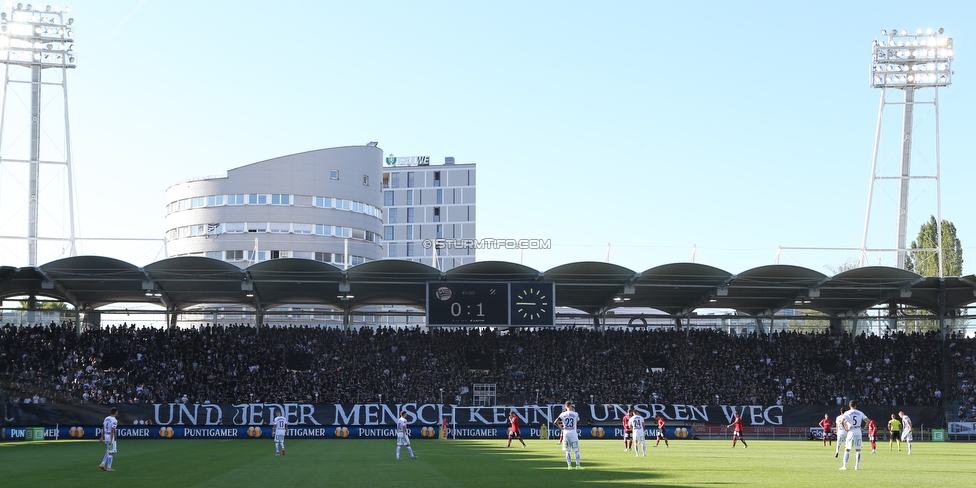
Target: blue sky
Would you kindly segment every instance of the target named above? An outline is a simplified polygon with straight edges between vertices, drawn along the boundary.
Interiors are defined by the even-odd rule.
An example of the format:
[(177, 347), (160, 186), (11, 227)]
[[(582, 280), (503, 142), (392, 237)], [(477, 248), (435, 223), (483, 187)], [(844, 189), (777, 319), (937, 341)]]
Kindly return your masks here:
[[(971, 114), (974, 104), (971, 40), (976, 34), (976, 6), (970, 2), (769, 2), (334, 2), (106, 1), (82, 0), (69, 4), (77, 25), (78, 67), (68, 75), (72, 149), (82, 237), (162, 237), (166, 187), (175, 183), (273, 157), (321, 148), (379, 141), (384, 152), (478, 163), (478, 237), (551, 239), (552, 250), (479, 252), (479, 260), (519, 261), (541, 270), (574, 261), (604, 261), (610, 244), (610, 261), (637, 270), (693, 259), (736, 273), (775, 262), (778, 247), (860, 247), (880, 91), (867, 86), (871, 42), (884, 29), (945, 28), (956, 45), (953, 85), (939, 92), (940, 105), (943, 217), (955, 223), (967, 257), (964, 274), (976, 272), (976, 221), (969, 190), (974, 178)], [(869, 247), (894, 247), (894, 188), (876, 190)], [(142, 266), (163, 257), (158, 244), (87, 242), (82, 253), (110, 255)], [(825, 272), (857, 256), (856, 252), (787, 250), (779, 261)], [(913, 182), (909, 239), (936, 209), (934, 184)], [(934, 144), (917, 136), (920, 151), (912, 166), (919, 174), (934, 171)], [(0, 264), (21, 265), (21, 244), (2, 243)], [(898, 144), (882, 145), (880, 164), (896, 164)], [(934, 123), (931, 109), (918, 109), (917, 135)], [(885, 115), (885, 133), (898, 132), (901, 111)], [(871, 263), (893, 265), (894, 254), (877, 253)], [(42, 264), (62, 256), (49, 253), (38, 258)]]

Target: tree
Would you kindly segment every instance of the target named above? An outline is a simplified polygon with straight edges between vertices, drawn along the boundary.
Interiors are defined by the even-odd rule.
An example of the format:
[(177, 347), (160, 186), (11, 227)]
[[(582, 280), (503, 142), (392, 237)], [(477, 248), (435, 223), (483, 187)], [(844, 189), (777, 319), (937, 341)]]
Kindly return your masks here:
[(906, 269), (923, 276), (961, 276), (963, 267), (963, 259), (961, 242), (956, 235), (956, 228), (950, 221), (942, 220), (942, 235), (943, 273), (939, 275), (938, 256), (935, 251), (924, 251), (915, 249), (933, 249), (937, 247), (937, 222), (935, 217), (931, 216), (929, 221), (922, 225), (916, 240), (912, 241), (911, 250), (906, 257)]

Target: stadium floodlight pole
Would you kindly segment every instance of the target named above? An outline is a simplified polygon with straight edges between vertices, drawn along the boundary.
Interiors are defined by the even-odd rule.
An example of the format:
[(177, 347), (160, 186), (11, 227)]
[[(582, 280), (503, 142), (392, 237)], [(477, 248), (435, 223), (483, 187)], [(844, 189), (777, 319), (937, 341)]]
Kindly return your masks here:
[[(896, 267), (905, 269), (910, 179), (934, 178), (930, 176), (911, 176), (912, 133), (914, 122), (914, 105), (921, 103), (915, 100), (916, 89), (934, 88), (933, 104), (935, 108), (935, 179), (937, 191), (937, 253), (940, 278), (943, 274), (941, 195), (939, 133), (938, 88), (950, 86), (952, 76), (953, 40), (945, 35), (945, 30), (940, 28), (938, 32), (917, 30), (911, 34), (904, 30), (881, 30), (881, 38), (872, 42), (872, 62), (870, 68), (870, 87), (882, 89), (872, 159), (872, 166), (863, 238), (858, 266), (863, 266), (866, 262), (868, 232), (875, 181), (881, 179), (897, 179), (899, 183), (899, 200), (897, 224)], [(894, 177), (882, 177), (878, 175), (877, 166), (884, 108), (888, 103), (899, 103), (903, 105), (902, 140), (900, 174)], [(888, 102), (885, 97), (889, 89), (898, 89), (904, 92), (904, 102)]]
[[(6, 100), (11, 83), (29, 83), (31, 91), (31, 112), (29, 154), (27, 160), (0, 158), (9, 162), (27, 163), (29, 167), (28, 212), (27, 221), (28, 265), (37, 266), (40, 164), (55, 164), (65, 166), (67, 183), (69, 214), (69, 235), (70, 255), (76, 256), (74, 228), (74, 195), (71, 168), (70, 145), (66, 79), (67, 69), (76, 67), (73, 18), (64, 18), (71, 9), (19, 3), (15, 4), (9, 3), (9, 10), (0, 13), (0, 61), (4, 66), (4, 79), (3, 90), (0, 94), (0, 148), (2, 146)], [(64, 98), (64, 161), (46, 161), (41, 159), (41, 98), (42, 86), (60, 84)], [(21, 67), (30, 69), (30, 81), (10, 80), (10, 67)], [(44, 82), (43, 70), (61, 70), (61, 83)]]

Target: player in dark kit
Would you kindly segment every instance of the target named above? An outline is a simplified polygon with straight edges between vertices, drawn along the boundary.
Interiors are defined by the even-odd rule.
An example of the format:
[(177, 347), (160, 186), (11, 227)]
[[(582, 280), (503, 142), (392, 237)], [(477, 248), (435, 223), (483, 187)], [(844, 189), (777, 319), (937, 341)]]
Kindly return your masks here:
[(657, 417), (658, 430), (656, 436), (655, 446), (656, 448), (662, 439), (663, 439), (665, 443), (666, 447), (669, 447), (668, 440), (666, 435), (665, 422), (664, 418), (660, 414)]
[(727, 426), (733, 428), (733, 432), (732, 436), (733, 442), (731, 447), (735, 448), (736, 441), (738, 440), (742, 442), (743, 446), (747, 448), (747, 444), (742, 436), (742, 423), (740, 415), (738, 413), (734, 413), (734, 419), (732, 423)]
[(513, 438), (517, 438), (521, 443), (523, 448), (525, 448), (525, 443), (520, 434), (519, 423), (519, 419), (514, 411), (511, 411), (509, 415), (509, 419), (510, 428), (508, 434), (508, 443), (506, 447), (510, 447)]
[(825, 414), (824, 419), (820, 421), (819, 425), (823, 430), (822, 437), (824, 446), (832, 445), (831, 439), (831, 435), (833, 424), (832, 420), (830, 419), (829, 414)]
[(632, 447), (633, 441), (633, 434), (632, 429), (629, 422), (631, 416), (630, 409), (625, 414), (622, 419), (623, 425), (623, 436), (625, 451), (629, 451)]

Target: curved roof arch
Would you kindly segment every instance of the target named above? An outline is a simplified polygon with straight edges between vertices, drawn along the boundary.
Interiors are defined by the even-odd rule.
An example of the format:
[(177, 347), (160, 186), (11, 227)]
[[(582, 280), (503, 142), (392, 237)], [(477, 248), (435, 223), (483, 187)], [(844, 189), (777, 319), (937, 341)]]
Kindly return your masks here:
[(643, 271), (634, 283), (633, 295), (626, 304), (627, 307), (647, 307), (662, 311), (670, 315), (679, 315), (688, 313), (698, 307), (707, 305), (719, 288), (725, 286), (733, 275), (721, 269), (699, 263), (673, 263), (659, 266)]
[(521, 264), (502, 261), (480, 261), (459, 266), (445, 272), (445, 280), (452, 281), (490, 281), (495, 280), (518, 281), (536, 281), (542, 276), (541, 272), (533, 268)]
[(241, 285), (245, 292), (252, 291), (255, 303), (260, 303), (263, 309), (288, 304), (320, 304), (341, 308), (342, 303), (338, 297), (339, 285), (343, 275), (342, 270), (331, 264), (313, 260), (294, 258), (285, 258), (265, 261), (247, 267), (244, 271), (247, 282)]
[(204, 303), (233, 304), (248, 304), (249, 300), (242, 289), (242, 284), (245, 280), (244, 271), (233, 264), (212, 258), (197, 256), (186, 256), (165, 259), (143, 267), (155, 290), (162, 294), (162, 301), (170, 308), (181, 309), (191, 306)]
[(639, 274), (625, 267), (610, 263), (596, 262), (576, 262), (555, 267), (543, 273), (542, 281), (555, 283), (555, 298), (556, 306), (570, 307), (591, 314), (595, 314), (612, 306), (616, 296), (624, 292), (624, 286), (630, 284), (639, 277)]
[(440, 271), (427, 265), (410, 261), (392, 259), (368, 262), (349, 268), (345, 273), (350, 288), (348, 293), (354, 296), (349, 300), (350, 308), (354, 309), (369, 305), (385, 304), (392, 305), (403, 305), (424, 309), (426, 302), (426, 282), (440, 280), (443, 275)]

